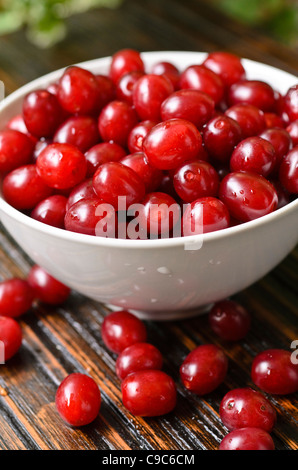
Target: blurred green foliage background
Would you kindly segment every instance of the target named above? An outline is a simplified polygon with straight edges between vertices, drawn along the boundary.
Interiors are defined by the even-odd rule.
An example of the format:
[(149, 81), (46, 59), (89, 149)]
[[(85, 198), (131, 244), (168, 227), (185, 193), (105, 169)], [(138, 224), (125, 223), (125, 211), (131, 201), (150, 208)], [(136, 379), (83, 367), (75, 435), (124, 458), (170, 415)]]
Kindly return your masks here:
[[(0, 0), (0, 35), (9, 33), (21, 28), (25, 28), (29, 40), (41, 47), (49, 47), (63, 39), (67, 33), (67, 28), (65, 20), (68, 16), (82, 12), (92, 8), (103, 7), (114, 8), (120, 5), (124, 0)], [(237, 20), (259, 29), (266, 33), (291, 46), (298, 47), (298, 0), (208, 0), (214, 7)]]

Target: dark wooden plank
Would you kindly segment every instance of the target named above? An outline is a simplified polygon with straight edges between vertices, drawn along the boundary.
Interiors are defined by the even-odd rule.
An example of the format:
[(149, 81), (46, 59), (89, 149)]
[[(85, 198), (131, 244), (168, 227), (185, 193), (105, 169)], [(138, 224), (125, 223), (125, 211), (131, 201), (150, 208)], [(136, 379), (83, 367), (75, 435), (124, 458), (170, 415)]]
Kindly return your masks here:
[[(21, 320), (25, 340), (20, 351), (7, 365), (1, 365), (0, 382), (0, 449), (164, 449), (168, 450), (195, 449), (217, 449), (220, 441), (227, 431), (222, 424), (218, 412), (221, 398), (229, 389), (252, 384), (250, 377), (250, 368), (253, 357), (260, 351), (270, 347), (289, 348), (292, 340), (298, 338), (297, 321), (298, 314), (297, 269), (298, 252), (296, 248), (279, 266), (257, 283), (235, 296), (252, 313), (253, 327), (245, 340), (236, 344), (222, 343), (210, 330), (206, 316), (178, 322), (160, 323), (146, 322), (149, 334), (149, 341), (159, 347), (164, 357), (164, 370), (173, 376), (178, 386), (178, 404), (176, 410), (165, 417), (146, 419), (133, 417), (124, 408), (121, 402), (120, 383), (115, 374), (115, 356), (108, 351), (102, 342), (100, 330), (107, 308), (74, 292), (63, 306), (57, 308), (36, 304)], [(49, 50), (39, 50), (25, 40), (22, 31), (0, 38), (0, 78), (5, 82), (7, 93), (41, 75), (69, 64), (108, 55), (123, 47), (132, 47), (141, 51), (152, 50), (208, 50), (224, 49), (297, 73), (298, 69), (294, 51), (255, 31), (242, 26), (213, 10), (208, 1), (180, 0), (126, 0), (119, 10), (103, 9), (86, 13), (68, 20), (69, 35), (63, 42)], [(87, 373), (96, 379), (102, 392), (103, 402), (100, 414), (94, 423), (81, 429), (72, 429), (62, 423), (56, 412), (54, 402), (55, 392), (61, 380), (69, 373), (78, 371)], [(229, 373), (225, 381), (214, 393), (202, 398), (187, 392), (180, 383), (178, 369), (186, 354), (197, 345), (210, 342), (221, 345), (229, 357)], [(269, 397), (278, 411), (278, 421), (272, 435), (277, 449), (297, 450), (297, 396)], [(10, 236), (3, 229), (0, 235), (0, 280), (15, 276), (25, 277), (32, 262), (15, 244)]]

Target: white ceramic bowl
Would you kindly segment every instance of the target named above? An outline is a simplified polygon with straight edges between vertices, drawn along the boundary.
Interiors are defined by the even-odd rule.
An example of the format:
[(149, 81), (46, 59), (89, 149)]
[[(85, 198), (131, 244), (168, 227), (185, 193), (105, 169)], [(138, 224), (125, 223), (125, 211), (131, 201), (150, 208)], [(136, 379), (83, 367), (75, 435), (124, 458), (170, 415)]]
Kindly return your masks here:
[[(108, 239), (69, 232), (43, 224), (17, 211), (0, 198), (0, 211), (1, 221), (16, 241), (29, 256), (55, 277), (86, 296), (117, 308), (126, 308), (138, 312), (141, 317), (155, 320), (180, 319), (203, 312), (211, 303), (232, 295), (256, 282), (283, 260), (295, 246), (298, 240), (298, 199), (273, 213), (248, 223), (189, 239), (183, 238), (155, 240), (128, 240)], [(34, 81), (14, 92), (0, 104), (0, 129), (4, 127), (8, 120), (20, 111), (23, 98), (29, 92), (38, 88), (43, 88), (60, 77), (63, 71), (58, 70)], [(249, 78), (264, 80), (283, 93), (298, 80), (285, 72), (269, 66), (248, 60), (242, 60)], [(189, 65), (202, 62), (206, 54), (193, 52), (149, 52), (142, 55), (147, 68), (161, 60), (171, 61), (182, 70)], [(111, 58), (102, 58), (79, 64), (95, 73), (107, 73)]]

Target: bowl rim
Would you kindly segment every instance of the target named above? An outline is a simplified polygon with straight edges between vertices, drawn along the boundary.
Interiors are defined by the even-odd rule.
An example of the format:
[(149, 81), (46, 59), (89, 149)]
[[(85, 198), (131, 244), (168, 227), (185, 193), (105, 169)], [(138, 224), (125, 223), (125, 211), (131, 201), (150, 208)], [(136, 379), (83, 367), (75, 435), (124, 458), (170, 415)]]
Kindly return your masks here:
[[(231, 227), (212, 232), (184, 237), (137, 240), (99, 237), (68, 231), (64, 229), (51, 226), (34, 219), (11, 206), (5, 201), (0, 192), (0, 210), (10, 217), (32, 229), (43, 234), (56, 237), (70, 242), (74, 242), (86, 245), (105, 247), (136, 249), (147, 249), (180, 247), (201, 241), (205, 244), (219, 239), (223, 239), (250, 231), (276, 220), (281, 219), (289, 215), (298, 210), (298, 198), (284, 206), (271, 213), (250, 221)], [(21, 87), (2, 100), (0, 104), (0, 113), (26, 94), (40, 86), (40, 82), (46, 83), (50, 83), (58, 78), (68, 66), (66, 66), (37, 78)], [(192, 51), (147, 51), (140, 54), (145, 60), (149, 57), (153, 58), (163, 55), (178, 57), (182, 54), (197, 57), (201, 60), (207, 56), (208, 52)], [(248, 65), (262, 66), (286, 75), (290, 79), (296, 79), (294, 75), (270, 65), (244, 58), (242, 58), (244, 66)], [(111, 60), (111, 55), (74, 64), (73, 65), (89, 68), (99, 63), (107, 66)], [(2, 218), (0, 212), (0, 222)]]

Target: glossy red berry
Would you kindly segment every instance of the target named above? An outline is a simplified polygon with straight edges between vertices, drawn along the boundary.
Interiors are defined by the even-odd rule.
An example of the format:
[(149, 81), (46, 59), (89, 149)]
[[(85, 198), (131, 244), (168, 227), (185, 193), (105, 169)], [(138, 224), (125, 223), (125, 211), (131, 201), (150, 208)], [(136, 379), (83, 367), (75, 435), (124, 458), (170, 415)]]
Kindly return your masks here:
[(162, 177), (162, 171), (158, 169), (151, 166), (148, 162), (143, 152), (137, 152), (126, 156), (119, 161), (124, 165), (129, 167), (133, 170), (139, 175), (143, 182), (145, 186), (146, 193), (154, 191), (159, 187)]
[(266, 125), (263, 111), (256, 107), (252, 105), (244, 103), (240, 103), (230, 107), (225, 111), (225, 115), (235, 120), (239, 125), (241, 129), (243, 138), (249, 137), (258, 135), (265, 129)]
[(227, 207), (219, 199), (212, 197), (202, 197), (189, 204), (184, 211), (182, 222), (182, 230), (184, 236), (190, 236), (195, 234), (199, 234), (211, 232), (227, 228), (230, 224), (230, 216)]
[(284, 124), (282, 118), (276, 114), (274, 113), (265, 112), (264, 115), (266, 127), (267, 129), (276, 128), (274, 127), (280, 128), (284, 128)]
[(102, 164), (113, 161), (120, 161), (124, 157), (125, 157), (127, 153), (124, 148), (119, 145), (115, 143), (109, 142), (102, 142), (95, 145), (91, 148), (85, 153), (85, 157), (87, 162), (87, 177), (93, 176), (98, 167)]
[(97, 123), (95, 119), (90, 116), (79, 115), (77, 116), (72, 116), (65, 121), (57, 130), (53, 138), (53, 142), (62, 143), (66, 143), (71, 144), (75, 146), (83, 153), (87, 151), (99, 141), (99, 135)]
[(109, 238), (112, 237), (114, 238), (117, 232), (116, 230), (117, 226), (117, 216), (114, 208), (101, 199), (93, 197), (80, 199), (67, 210), (64, 220), (65, 229), (74, 232), (96, 236), (100, 236)]
[(32, 289), (26, 280), (21, 279), (17, 278), (13, 278), (0, 282), (0, 316), (11, 317), (18, 317), (26, 312), (31, 308), (33, 300), (33, 293)]
[(123, 311), (114, 312), (105, 317), (102, 326), (101, 332), (103, 341), (110, 350), (118, 354), (128, 347), (136, 343), (146, 342), (147, 334), (145, 324), (135, 316), (127, 311), (123, 310)]
[(22, 331), (20, 326), (17, 321), (12, 318), (7, 317), (3, 316), (0, 316), (0, 353), (1, 351), (0, 359), (6, 361), (15, 355), (18, 351), (22, 343)]
[(37, 140), (37, 138), (31, 135), (28, 130), (25, 124), (24, 119), (22, 114), (18, 114), (11, 118), (6, 125), (6, 129), (10, 129), (18, 131), (28, 136), (32, 141), (34, 144)]
[(197, 160), (199, 161), (188, 162), (177, 168), (173, 176), (173, 181), (175, 190), (181, 199), (186, 202), (191, 202), (199, 198), (209, 196), (216, 196), (219, 184), (219, 178), (217, 172), (212, 165), (207, 162)]
[(160, 108), (162, 103), (174, 90), (172, 83), (165, 77), (161, 75), (146, 74), (139, 79), (134, 86), (133, 93), (133, 103), (140, 120), (160, 120)]
[(141, 152), (143, 149), (143, 143), (144, 139), (149, 132), (154, 126), (158, 124), (158, 122), (156, 121), (145, 120), (140, 122), (135, 126), (133, 128), (130, 132), (129, 134), (127, 143), (130, 153)]
[(230, 106), (240, 103), (250, 104), (262, 110), (267, 112), (271, 111), (275, 109), (275, 95), (274, 91), (270, 85), (262, 81), (256, 80), (243, 80), (233, 84), (230, 88), (228, 94), (228, 101)]
[(30, 163), (33, 153), (34, 145), (31, 139), (26, 135), (16, 130), (10, 129), (6, 129), (0, 132), (0, 174), (5, 174), (19, 167)]
[(224, 115), (219, 115), (210, 120), (203, 129), (203, 137), (204, 147), (210, 156), (216, 160), (222, 162), (227, 162), (229, 159), (235, 147), (240, 141), (242, 138), (242, 130), (238, 123), (233, 119)]
[(238, 388), (230, 391), (225, 395), (221, 402), (219, 411), (222, 422), (229, 430), (232, 430), (246, 427), (263, 429), (269, 433), (272, 431), (276, 421), (276, 412), (271, 404), (263, 394), (250, 388)]
[(279, 179), (284, 188), (291, 194), (298, 194), (298, 145), (289, 152), (284, 157), (280, 164), (279, 173)]
[(293, 121), (287, 126), (286, 130), (289, 134), (291, 138), (293, 145), (294, 146), (298, 146), (298, 119), (294, 121)]
[(173, 93), (162, 102), (160, 111), (161, 117), (163, 121), (174, 118), (178, 118), (185, 119), (191, 122), (200, 130), (212, 116), (214, 112), (214, 100), (208, 95), (200, 91), (191, 89), (182, 89), (184, 90), (179, 90)]
[(150, 164), (154, 167), (164, 170), (174, 169), (184, 162), (196, 158), (202, 146), (202, 139), (200, 134), (196, 127), (189, 121), (182, 119), (170, 119), (170, 120), (159, 123), (148, 133), (143, 143), (143, 150)]
[(86, 177), (87, 166), (86, 159), (80, 150), (73, 145), (65, 143), (54, 143), (47, 146), (39, 155), (36, 162), (38, 174), (49, 187), (60, 189), (64, 189), (71, 188), (82, 181)]
[(4, 198), (8, 203), (17, 209), (22, 210), (31, 210), (42, 200), (50, 196), (53, 191), (38, 174), (36, 170), (36, 165), (31, 164), (16, 168), (5, 177), (3, 181), (2, 190)]
[(98, 199), (98, 197), (93, 189), (92, 178), (90, 178), (75, 186), (74, 188), (71, 192), (68, 197), (66, 208), (68, 211), (70, 207), (77, 202), (82, 199), (88, 199), (93, 198)]
[(133, 91), (135, 83), (145, 74), (141, 71), (131, 71), (133, 72), (129, 72), (121, 77), (118, 82), (116, 88), (116, 96), (118, 100), (126, 101), (127, 102), (132, 105), (133, 103)]
[(232, 300), (223, 300), (214, 304), (209, 313), (208, 317), (209, 323), (213, 331), (221, 338), (228, 341), (238, 341), (244, 338), (250, 329), (251, 321), (251, 317), (247, 310), (240, 304)]
[(205, 395), (210, 393), (216, 389), (224, 380), (228, 369), (228, 359), (222, 350), (215, 345), (209, 344), (199, 346), (189, 353), (183, 362), (180, 368), (180, 374), (183, 385), (190, 391), (198, 395)]
[(291, 138), (289, 134), (285, 129), (281, 128), (270, 128), (263, 131), (260, 135), (260, 137), (266, 140), (271, 143), (274, 148), (276, 157), (276, 167), (278, 167), (283, 158), (288, 152), (292, 147), (292, 142)]
[(128, 375), (134, 372), (141, 370), (161, 370), (163, 361), (160, 351), (156, 347), (151, 344), (147, 343), (136, 343), (128, 347), (123, 350), (118, 357), (116, 363), (116, 373), (118, 377), (122, 380)]
[(59, 81), (57, 96), (62, 107), (68, 112), (72, 114), (92, 114), (98, 111), (100, 94), (98, 81), (94, 75), (89, 71), (80, 67), (72, 66), (67, 68)]
[(250, 137), (243, 140), (236, 146), (231, 156), (230, 163), (230, 167), (232, 171), (246, 171), (256, 173), (266, 177), (272, 172), (276, 164), (276, 155), (274, 147), (269, 141), (257, 136), (253, 137)]
[(298, 364), (292, 360), (292, 353), (288, 351), (280, 349), (268, 349), (258, 354), (253, 361), (251, 371), (251, 377), (256, 386), (267, 393), (280, 395), (284, 395), (294, 393), (298, 391)]
[(222, 202), (224, 202), (232, 217), (240, 221), (245, 222), (258, 218), (270, 213), (276, 209), (278, 201), (277, 193), (272, 184), (262, 176), (255, 173), (247, 172), (233, 172), (225, 176), (221, 182), (219, 188), (219, 197)]
[(165, 61), (161, 61), (156, 63), (152, 66), (151, 73), (157, 75), (162, 75), (169, 79), (173, 86), (175, 90), (179, 87), (180, 73), (176, 66), (173, 64), (169, 62)]
[(121, 386), (123, 406), (133, 415), (146, 417), (159, 416), (169, 413), (176, 407), (176, 387), (172, 378), (165, 373), (159, 370), (142, 370), (129, 374), (123, 381)]
[(262, 429), (256, 428), (242, 428), (232, 431), (226, 435), (219, 446), (219, 450), (274, 450), (275, 446), (270, 434)]
[(46, 271), (40, 266), (34, 265), (30, 271), (27, 279), (29, 284), (33, 290), (34, 296), (42, 302), (52, 305), (58, 305), (64, 302), (68, 298), (70, 293), (70, 289), (62, 283), (53, 277)]
[(123, 201), (124, 209), (129, 207), (130, 205), (141, 201), (145, 194), (145, 186), (139, 175), (130, 168), (119, 162), (110, 162), (101, 165), (96, 171), (93, 177), (93, 186), (95, 191), (98, 196), (118, 210), (119, 204), (120, 202), (118, 198), (127, 198)]
[(135, 71), (139, 71), (144, 72), (144, 65), (143, 61), (139, 52), (133, 49), (122, 49), (115, 53), (112, 57), (110, 68), (109, 75), (113, 82), (116, 84), (122, 76), (130, 72)]
[(291, 122), (298, 119), (298, 86), (297, 84), (289, 88), (284, 98), (284, 110), (288, 116)]
[(184, 89), (185, 88), (195, 89), (208, 94), (214, 101), (216, 105), (221, 101), (224, 95), (224, 84), (222, 80), (219, 75), (215, 73), (211, 70), (202, 65), (191, 65), (182, 72), (180, 78), (180, 88)]
[(52, 195), (40, 202), (33, 210), (30, 215), (34, 219), (49, 225), (60, 228), (64, 228), (64, 219), (66, 211), (67, 198), (62, 195)]
[(117, 101), (112, 101), (105, 106), (101, 112), (98, 119), (98, 127), (101, 138), (107, 142), (113, 142), (125, 147), (127, 143), (128, 136), (132, 128), (136, 125), (138, 120), (135, 109), (129, 104), (125, 102), (115, 100)]
[(147, 232), (149, 238), (155, 238), (160, 235), (164, 237), (169, 237), (170, 232), (180, 219), (180, 207), (175, 200), (170, 195), (159, 192), (151, 192), (153, 193), (148, 193), (142, 201), (142, 205), (139, 210), (138, 221), (140, 227), (146, 234)]
[(37, 138), (46, 137), (51, 137), (61, 122), (61, 119), (63, 115), (59, 102), (56, 96), (46, 90), (37, 90), (30, 93), (24, 98), (23, 107), (23, 115), (25, 124), (29, 132)]
[(99, 412), (101, 404), (101, 393), (95, 381), (90, 377), (84, 374), (74, 373), (66, 377), (61, 383), (57, 390), (55, 398), (56, 409), (63, 420), (68, 424), (75, 427), (87, 425), (88, 424), (95, 420)]
[(204, 60), (203, 65), (215, 73), (220, 76), (226, 87), (230, 87), (234, 83), (244, 79), (246, 74), (245, 70), (243, 66), (239, 57), (231, 53), (223, 51), (217, 51), (208, 54), (207, 58)]
[(100, 74), (96, 74), (95, 77), (99, 87), (98, 106), (98, 111), (99, 111), (108, 103), (116, 98), (116, 89), (115, 85), (111, 79), (107, 76)]

